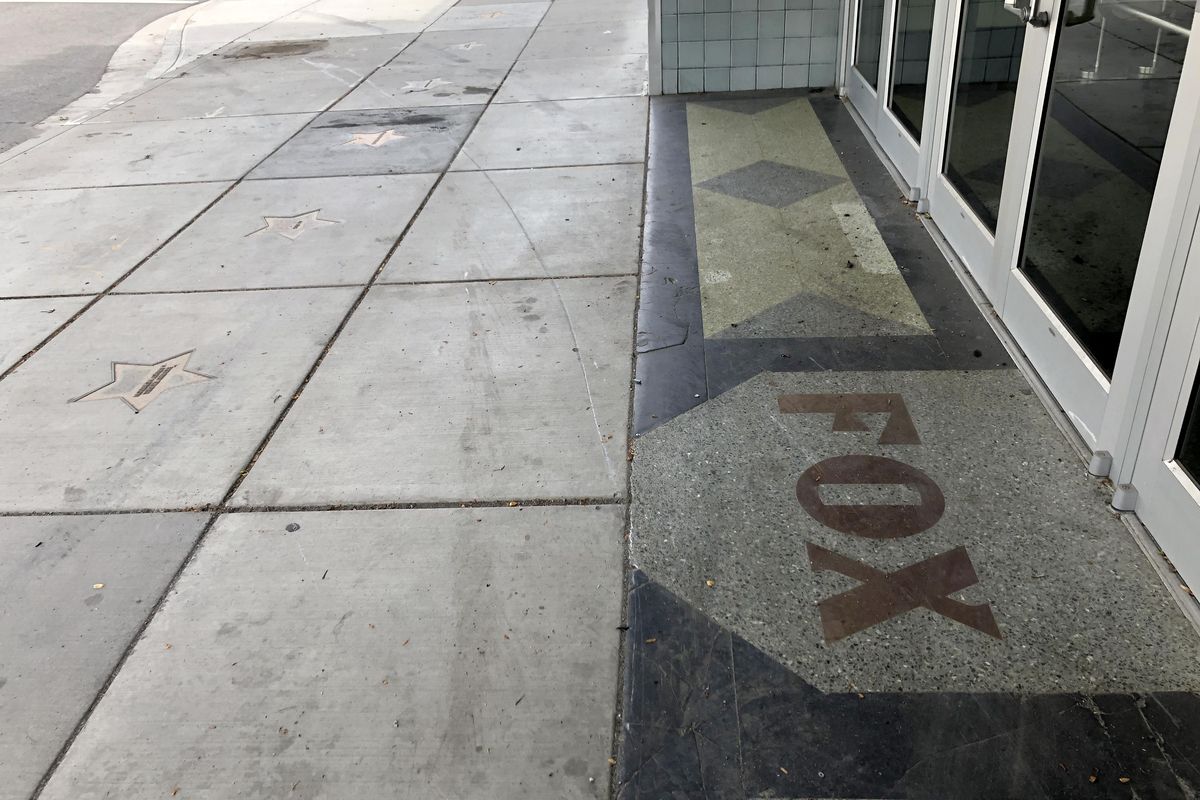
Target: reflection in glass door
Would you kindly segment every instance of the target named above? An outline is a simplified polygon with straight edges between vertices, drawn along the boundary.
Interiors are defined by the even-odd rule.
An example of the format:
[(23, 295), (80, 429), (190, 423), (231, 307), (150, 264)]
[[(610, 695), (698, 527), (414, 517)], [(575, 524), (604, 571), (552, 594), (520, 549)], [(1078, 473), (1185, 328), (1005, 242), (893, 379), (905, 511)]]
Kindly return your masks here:
[(1040, 141), (1020, 269), (1104, 374), (1112, 377), (1176, 93), (1196, 3), (1159, 0), (1089, 0), (1079, 8), (1067, 7), (1057, 44)]
[(861, 0), (859, 7), (854, 66), (871, 88), (878, 89), (880, 61), (885, 14), (885, 0)]
[(1175, 453), (1175, 461), (1182, 467), (1189, 477), (1196, 485), (1200, 487), (1200, 376), (1199, 374), (1193, 388), (1185, 417), (1180, 440)]
[(943, 173), (962, 199), (993, 235), (996, 231), (1011, 127), (1025, 36), (1025, 26), (1019, 18), (1004, 9), (1003, 0), (965, 0), (961, 18)]
[(934, 0), (897, 0), (897, 17), (892, 56), (891, 85), (889, 108), (897, 119), (916, 141), (920, 143), (926, 100), (927, 79), (932, 41), (935, 9)]

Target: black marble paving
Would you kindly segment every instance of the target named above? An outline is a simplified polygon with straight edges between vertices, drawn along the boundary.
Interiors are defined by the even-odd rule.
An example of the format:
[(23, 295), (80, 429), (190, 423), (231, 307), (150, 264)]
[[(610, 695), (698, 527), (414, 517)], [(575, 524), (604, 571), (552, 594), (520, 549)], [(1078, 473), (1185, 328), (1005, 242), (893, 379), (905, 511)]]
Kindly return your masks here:
[(651, 106), (648, 177), (640, 292), (634, 402), (635, 431), (641, 433), (702, 403), (708, 396), (690, 162), (687, 147), (686, 106), (681, 102), (660, 102), (656, 99)]
[(621, 800), (673, 798), (867, 798), (921, 800), (1055, 800), (1073, 798), (1195, 798), (1200, 787), (1200, 696), (1179, 692), (1139, 694), (891, 693), (823, 693), (734, 633), (730, 633), (639, 571), (632, 576), (625, 684), (625, 737), (618, 769), (618, 796)]

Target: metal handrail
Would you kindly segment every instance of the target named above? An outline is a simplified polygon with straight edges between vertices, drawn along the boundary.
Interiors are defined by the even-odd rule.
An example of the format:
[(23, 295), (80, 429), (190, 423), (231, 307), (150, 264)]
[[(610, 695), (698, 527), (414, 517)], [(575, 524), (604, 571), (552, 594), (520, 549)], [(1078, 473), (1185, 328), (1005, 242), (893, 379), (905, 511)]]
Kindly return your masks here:
[(1106, 2), (1105, 6), (1119, 12), (1141, 19), (1172, 33), (1184, 36), (1190, 38), (1190, 30), (1177, 24), (1140, 10), (1135, 8), (1120, 4), (1107, 4)]

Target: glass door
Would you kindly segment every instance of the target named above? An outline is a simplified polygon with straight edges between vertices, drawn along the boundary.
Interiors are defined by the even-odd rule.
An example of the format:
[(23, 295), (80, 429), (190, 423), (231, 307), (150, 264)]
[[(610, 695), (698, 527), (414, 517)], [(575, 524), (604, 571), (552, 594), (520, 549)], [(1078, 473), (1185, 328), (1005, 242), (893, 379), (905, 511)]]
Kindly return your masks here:
[[(1120, 347), (1178, 89), (1196, 0), (1086, 0), (1057, 4), (1045, 30), (1056, 33), (1041, 85), (1019, 85), (1016, 103), (1040, 109), (1033, 126), (1032, 163), (1005, 176), (1003, 193), (1010, 198), (1011, 238), (1001, 242), (993, 261), (1005, 288), (993, 301), (1004, 321), (1081, 434), (1093, 447), (1097, 445)], [(1048, 36), (1027, 26), (1025, 37)], [(1009, 154), (1011, 160), (1021, 152), (1019, 141)]]
[(1025, 172), (1029, 146), (1019, 133), (1030, 121), (1016, 120), (1018, 87), (1022, 77), (1036, 88), (1040, 79), (1039, 65), (1049, 48), (1045, 28), (1026, 36), (1028, 27), (1019, 17), (1006, 10), (1003, 0), (956, 0), (949, 11), (946, 30), (953, 32), (952, 44), (943, 55), (943, 74), (948, 85), (936, 117), (940, 135), (929, 146), (933, 154), (923, 210), (928, 211), (946, 239), (991, 299), (997, 282), (993, 260), (997, 238), (1012, 237), (1011, 220), (1001, 227), (1001, 205), (1006, 175)]
[(1200, 236), (1199, 232), (1193, 239), (1177, 302), (1169, 303), (1162, 316), (1171, 318), (1163, 358), (1156, 377), (1150, 376), (1154, 389), (1132, 480), (1137, 489), (1136, 511), (1187, 584), (1193, 587), (1200, 586), (1200, 304), (1194, 300), (1200, 296)]
[(927, 113), (932, 117), (932, 109), (928, 109), (931, 86), (935, 97), (940, 64), (938, 43), (944, 38), (936, 33), (942, 28), (945, 4), (932, 0), (860, 0), (854, 17), (853, 46), (847, 80), (847, 96), (909, 188), (911, 199), (918, 199), (924, 168), (922, 145)]
[(852, 18), (851, 45), (849, 52), (850, 67), (847, 71), (846, 84), (847, 96), (870, 130), (874, 131), (878, 121), (880, 80), (886, 63), (883, 52), (885, 39), (884, 30), (890, 11), (894, 6), (894, 0), (859, 0)]

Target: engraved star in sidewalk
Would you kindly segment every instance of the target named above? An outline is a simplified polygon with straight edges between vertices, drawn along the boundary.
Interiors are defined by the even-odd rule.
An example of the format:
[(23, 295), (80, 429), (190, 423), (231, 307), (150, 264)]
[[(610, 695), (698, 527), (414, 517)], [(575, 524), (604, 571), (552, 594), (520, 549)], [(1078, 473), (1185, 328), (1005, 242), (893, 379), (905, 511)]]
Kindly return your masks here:
[(484, 19), (495, 19), (505, 15), (505, 12), (501, 11), (493, 11), (491, 12), (485, 12), (481, 14), (479, 18)]
[(392, 141), (401, 140), (407, 137), (402, 134), (397, 134), (392, 128), (381, 132), (369, 132), (352, 134), (352, 138), (348, 141), (343, 143), (345, 145), (363, 145), (375, 148), (382, 146)]
[(164, 392), (172, 388), (198, 382), (211, 380), (212, 376), (187, 370), (186, 366), (194, 349), (153, 364), (144, 364), (112, 362), (113, 381), (70, 402), (113, 399), (122, 400), (136, 412), (141, 411)]
[(482, 42), (473, 41), (469, 41), (458, 45), (451, 46), (455, 49), (465, 50), (468, 51), (477, 47), (482, 46)]
[(263, 216), (265, 226), (247, 234), (247, 237), (266, 232), (271, 232), (290, 240), (294, 241), (311, 229), (331, 225), (341, 224), (340, 221), (319, 218), (320, 209), (288, 217), (279, 217)]
[(446, 85), (451, 85), (451, 82), (438, 78), (422, 81), (407, 81), (405, 85), (401, 87), (401, 91), (408, 92), (419, 92), (437, 88)]

